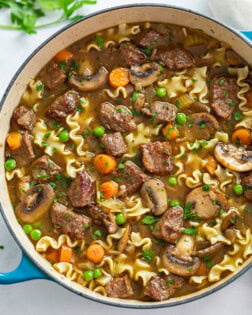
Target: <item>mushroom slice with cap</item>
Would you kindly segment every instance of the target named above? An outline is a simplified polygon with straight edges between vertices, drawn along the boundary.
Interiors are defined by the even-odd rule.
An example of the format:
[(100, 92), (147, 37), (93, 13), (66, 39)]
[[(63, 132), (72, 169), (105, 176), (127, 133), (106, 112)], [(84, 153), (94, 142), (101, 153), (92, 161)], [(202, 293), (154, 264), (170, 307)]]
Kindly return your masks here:
[(190, 116), (191, 121), (193, 122), (192, 126), (188, 129), (188, 135), (187, 135), (190, 141), (193, 141), (197, 139), (206, 139), (206, 140), (210, 139), (211, 135), (215, 134), (215, 133), (219, 128), (219, 124), (215, 117), (208, 113), (204, 112), (199, 112), (201, 113), (195, 113), (191, 115)]
[(218, 214), (220, 209), (221, 209), (225, 210), (227, 206), (227, 201), (225, 197), (221, 192), (216, 189), (211, 189), (207, 191), (203, 191), (202, 187), (200, 187), (193, 189), (186, 197), (186, 204), (190, 204), (190, 209), (194, 211), (196, 215), (202, 219), (210, 219), (216, 217)]
[(125, 230), (125, 231), (122, 237), (119, 241), (117, 247), (118, 251), (122, 253), (126, 247), (129, 239), (130, 231), (130, 224), (127, 224)]
[(44, 184), (39, 184), (41, 185), (36, 185), (30, 188), (26, 193), (22, 200), (18, 205), (15, 210), (17, 217), (26, 223), (32, 223), (37, 220), (41, 218), (49, 209), (54, 199), (55, 195), (53, 189), (50, 185)]
[(212, 245), (206, 248), (196, 251), (195, 255), (199, 257), (203, 257), (210, 256), (214, 254), (220, 250), (224, 245), (223, 243), (219, 242), (217, 243)]
[(215, 157), (218, 162), (219, 162), (225, 167), (231, 170), (239, 172), (247, 172), (251, 170), (252, 170), (252, 151), (247, 151), (244, 147), (240, 146), (241, 147), (236, 147), (235, 145), (229, 144), (225, 144), (221, 142), (220, 142), (215, 146), (214, 153)]
[(134, 85), (140, 88), (143, 87), (150, 86), (150, 85), (158, 80), (160, 72), (160, 67), (158, 63), (152, 62), (153, 63), (148, 63), (141, 65), (135, 65), (131, 66), (130, 73), (130, 82)]
[(91, 75), (87, 75), (79, 74), (81, 75), (76, 74), (72, 74), (71, 78), (69, 79), (69, 83), (81, 91), (93, 91), (98, 89), (105, 85), (108, 79), (108, 70), (104, 67), (102, 66), (97, 72)]
[(191, 256), (194, 251), (194, 240), (191, 236), (187, 235), (183, 235), (179, 240), (176, 246), (170, 245), (166, 246), (163, 250), (161, 254), (161, 258), (162, 264), (168, 271), (174, 274), (187, 277), (194, 275), (197, 271), (199, 267), (201, 262), (198, 257)]
[(152, 178), (148, 180), (143, 184), (140, 192), (143, 200), (146, 206), (151, 209), (152, 213), (155, 215), (160, 215), (164, 213), (167, 208), (168, 205), (167, 200), (167, 194), (164, 185), (160, 180), (153, 178)]

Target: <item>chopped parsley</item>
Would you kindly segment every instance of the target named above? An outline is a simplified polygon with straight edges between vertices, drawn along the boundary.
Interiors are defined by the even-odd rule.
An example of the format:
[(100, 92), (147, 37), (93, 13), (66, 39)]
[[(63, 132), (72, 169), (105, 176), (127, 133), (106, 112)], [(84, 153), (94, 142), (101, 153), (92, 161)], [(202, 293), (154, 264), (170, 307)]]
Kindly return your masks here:
[(182, 229), (182, 233), (193, 236), (196, 236), (197, 234), (197, 228), (193, 226), (189, 228), (186, 228)]
[(102, 232), (99, 230), (95, 230), (92, 234), (92, 238), (95, 240), (99, 238), (100, 237), (102, 237)]
[(150, 249), (146, 249), (148, 250), (142, 250), (142, 254), (144, 259), (149, 262), (151, 262), (155, 255), (154, 251)]
[(159, 218), (153, 217), (155, 216), (147, 215), (141, 220), (141, 223), (144, 225), (151, 225), (157, 222), (158, 220), (159, 222)]
[(3, 250), (4, 249), (4, 245), (0, 245), (0, 250)]
[(171, 280), (170, 278), (167, 282), (167, 283), (169, 286), (173, 284), (171, 283), (173, 283), (175, 279), (173, 277)]
[(203, 191), (209, 191), (211, 188), (211, 186), (206, 184), (207, 185), (203, 185), (202, 188)]
[(105, 40), (99, 35), (96, 34), (95, 37), (96, 44), (100, 47), (99, 48), (103, 49), (105, 47), (104, 44)]
[(211, 268), (213, 264), (212, 260), (208, 257), (206, 255), (205, 257), (204, 255), (203, 260), (205, 263), (207, 268)]
[(187, 203), (186, 204), (184, 208), (184, 213), (183, 218), (185, 219), (194, 220), (198, 221), (200, 218), (200, 217), (196, 215), (194, 211), (191, 210), (191, 208), (192, 204), (189, 202)]
[(69, 218), (71, 215), (71, 213), (67, 212), (63, 215), (67, 218)]
[(119, 163), (118, 166), (119, 169), (124, 169), (125, 167), (126, 166), (122, 163)]
[(236, 121), (240, 121), (243, 117), (243, 115), (239, 112), (235, 112), (234, 115), (235, 116), (233, 116)]

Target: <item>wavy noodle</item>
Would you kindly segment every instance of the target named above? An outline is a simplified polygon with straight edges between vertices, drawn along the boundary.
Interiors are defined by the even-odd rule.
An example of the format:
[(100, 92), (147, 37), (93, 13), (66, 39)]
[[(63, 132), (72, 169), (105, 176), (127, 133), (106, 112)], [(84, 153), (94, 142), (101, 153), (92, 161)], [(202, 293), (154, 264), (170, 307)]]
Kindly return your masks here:
[(75, 178), (77, 173), (85, 168), (84, 163), (82, 163), (78, 161), (74, 158), (67, 158), (66, 161), (66, 173), (68, 177)]
[(154, 135), (158, 135), (162, 125), (154, 126), (147, 126), (143, 124), (145, 123), (140, 123), (139, 125), (138, 123), (136, 130), (132, 132), (125, 136), (125, 140), (128, 145), (128, 152), (123, 155), (123, 157), (125, 157), (130, 158), (135, 156), (136, 154), (136, 148), (141, 144), (147, 143), (151, 141), (150, 137)]
[(240, 128), (242, 127), (247, 128), (252, 130), (252, 110), (244, 112), (243, 113), (243, 118), (240, 122), (235, 125), (235, 129)]
[[(33, 105), (38, 99), (42, 99), (43, 95), (43, 85), (42, 81), (33, 79), (31, 79), (28, 84), (28, 86), (26, 90), (23, 94), (22, 96), (22, 100), (27, 104), (29, 105)], [(42, 86), (42, 89), (38, 89), (38, 86)]]
[(191, 78), (185, 81), (185, 85), (186, 87), (190, 87), (192, 88), (189, 94), (192, 99), (199, 97), (198, 98), (201, 103), (209, 103), (208, 99), (206, 97), (208, 93), (208, 89), (206, 81), (207, 71), (207, 67), (206, 66), (199, 68), (195, 68), (195, 69)]
[(167, 275), (169, 274), (169, 271), (165, 268), (162, 266), (161, 260), (160, 256), (155, 256), (154, 259), (153, 259), (159, 273), (163, 273)]
[(158, 81), (158, 85), (161, 87), (162, 87), (166, 88), (168, 96), (171, 98), (179, 96), (179, 95), (184, 93), (188, 90), (187, 89), (184, 85), (184, 75), (178, 75), (167, 79), (167, 78), (162, 81)]
[(139, 196), (133, 195), (133, 196), (125, 198), (125, 202), (126, 206), (124, 210), (127, 216), (130, 217), (138, 217), (146, 213), (150, 212), (150, 209), (143, 206), (141, 198)]
[(113, 99), (117, 99), (120, 95), (125, 99), (128, 97), (128, 93), (126, 88), (124, 87), (119, 87), (113, 90), (113, 91), (110, 89), (103, 89), (103, 93), (107, 95), (108, 96)]
[(188, 176), (187, 174), (180, 174), (177, 179), (180, 186), (184, 185), (183, 184), (183, 181), (185, 181), (185, 185), (189, 188), (195, 188), (201, 185), (202, 183), (202, 175), (201, 171), (197, 169), (198, 170), (196, 170), (192, 172), (192, 176)]
[(114, 241), (117, 240), (121, 239), (125, 231), (125, 228), (119, 228), (116, 232), (112, 234), (108, 234), (107, 238), (106, 236), (106, 241), (101, 240), (97, 240), (93, 242), (99, 244), (103, 247), (111, 253), (109, 254), (118, 254), (119, 252), (115, 250), (112, 250)]
[(68, 278), (73, 281), (75, 281), (80, 284), (83, 285), (87, 284), (83, 277), (83, 272), (77, 268), (77, 267), (70, 263), (65, 262), (61, 262), (59, 263), (55, 263), (53, 266), (54, 269), (61, 274), (62, 274)]
[(216, 170), (214, 172), (215, 175), (218, 179), (220, 183), (220, 186), (219, 186), (222, 191), (225, 191), (226, 186), (227, 186), (233, 182), (234, 175), (231, 171), (227, 169), (222, 167), (218, 164)]
[(212, 187), (213, 188), (218, 188), (219, 186), (219, 181), (215, 179), (211, 178), (211, 177), (209, 173), (203, 173), (203, 175), (202, 179), (203, 183)]
[(14, 177), (21, 178), (25, 175), (24, 174), (23, 169), (19, 168), (15, 169), (11, 171), (6, 171), (5, 173), (7, 181), (9, 181), (13, 179)]
[(80, 250), (84, 250), (85, 245), (85, 241), (84, 240), (80, 240), (72, 241), (70, 237), (66, 235), (63, 234), (59, 236), (57, 240), (52, 237), (46, 236), (44, 236), (37, 242), (35, 247), (37, 252), (46, 252), (49, 247), (53, 248), (54, 249), (58, 249), (63, 245), (65, 244), (70, 247), (73, 248), (77, 246), (80, 246)]
[[(62, 143), (57, 135), (54, 130), (49, 130), (46, 125), (43, 119), (39, 119), (35, 124), (35, 125), (32, 131), (32, 135), (34, 136), (34, 143), (43, 148), (45, 153), (51, 156), (56, 152), (63, 155), (68, 155), (72, 153), (71, 151), (67, 150), (65, 150), (65, 144)], [(48, 145), (43, 145), (43, 143), (45, 143)], [(47, 138), (46, 134), (47, 135), (50, 134)]]

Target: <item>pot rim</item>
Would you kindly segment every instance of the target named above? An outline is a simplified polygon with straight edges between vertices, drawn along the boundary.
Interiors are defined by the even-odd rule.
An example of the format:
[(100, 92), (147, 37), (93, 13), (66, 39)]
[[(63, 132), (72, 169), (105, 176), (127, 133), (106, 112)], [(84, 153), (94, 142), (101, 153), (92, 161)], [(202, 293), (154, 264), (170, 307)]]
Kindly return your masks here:
[[(211, 286), (206, 291), (190, 297), (185, 296), (185, 297), (173, 302), (173, 301), (152, 302), (144, 305), (144, 301), (136, 301), (136, 304), (124, 303), (124, 299), (111, 299), (102, 295), (98, 296), (92, 296), (92, 290), (90, 293), (82, 292), (70, 286), (62, 279), (60, 279), (53, 275), (33, 257), (31, 253), (25, 247), (16, 235), (16, 234), (8, 220), (1, 202), (0, 203), (0, 210), (4, 220), (12, 236), (21, 249), (38, 268), (44, 272), (50, 278), (47, 280), (52, 280), (58, 283), (65, 288), (74, 293), (93, 301), (112, 306), (136, 309), (152, 309), (168, 307), (185, 304), (197, 300), (213, 293), (221, 289), (231, 283), (242, 275), (252, 267), (252, 260), (244, 266), (238, 271), (234, 273), (226, 280), (212, 288)], [(139, 4), (121, 5), (96, 11), (87, 15), (81, 19), (73, 23), (70, 23), (54, 33), (40, 44), (25, 60), (16, 72), (5, 90), (0, 102), (0, 116), (1, 114), (2, 108), (9, 92), (12, 88), (14, 83), (25, 67), (38, 52), (51, 41), (60, 34), (77, 24), (101, 14), (122, 9), (144, 7), (150, 7), (169, 8), (194, 14), (204, 18), (213, 22), (228, 30), (248, 44), (251, 48), (252, 46), (251, 42), (243, 36), (237, 31), (221, 22), (196, 11), (189, 9), (173, 5), (169, 5), (158, 3), (143, 3)], [(138, 302), (142, 304), (137, 304)]]

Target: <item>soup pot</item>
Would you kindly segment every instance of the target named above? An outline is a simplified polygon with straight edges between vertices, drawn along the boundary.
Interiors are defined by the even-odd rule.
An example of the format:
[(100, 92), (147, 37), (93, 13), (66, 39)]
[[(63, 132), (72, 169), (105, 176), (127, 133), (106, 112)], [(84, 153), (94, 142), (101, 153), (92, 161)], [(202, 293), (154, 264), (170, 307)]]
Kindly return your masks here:
[[(198, 28), (221, 41), (229, 43), (248, 63), (252, 64), (252, 50), (251, 48), (252, 32), (237, 32), (212, 19), (192, 11), (179, 8), (162, 5), (138, 5), (122, 6), (92, 14), (79, 21), (64, 28), (52, 36), (39, 47), (30, 55), (17, 72), (8, 87), (1, 102), (0, 123), (1, 128), (0, 139), (0, 170), (1, 174), (5, 174), (4, 165), (4, 154), (5, 140), (8, 132), (10, 119), (13, 111), (17, 105), (30, 79), (36, 76), (39, 71), (48, 61), (52, 59), (57, 52), (79, 40), (95, 32), (124, 23), (155, 22), (176, 24), (194, 28)], [(15, 216), (8, 193), (6, 182), (3, 175), (0, 184), (0, 195), (1, 211), (4, 219), (11, 233), (21, 248), (23, 255), (20, 263), (16, 270), (8, 273), (0, 273), (0, 284), (9, 284), (34, 279), (46, 279), (54, 281), (77, 294), (95, 301), (116, 306), (135, 308), (155, 308), (172, 306), (192, 301), (205, 296), (225, 286), (237, 278), (252, 266), (252, 256), (234, 273), (233, 273), (216, 283), (195, 293), (189, 294), (183, 297), (172, 298), (166, 301), (158, 302), (148, 302), (132, 300), (125, 300), (105, 297), (86, 288), (72, 281), (54, 270), (51, 264), (47, 261), (35, 250), (33, 245), (23, 231)]]

